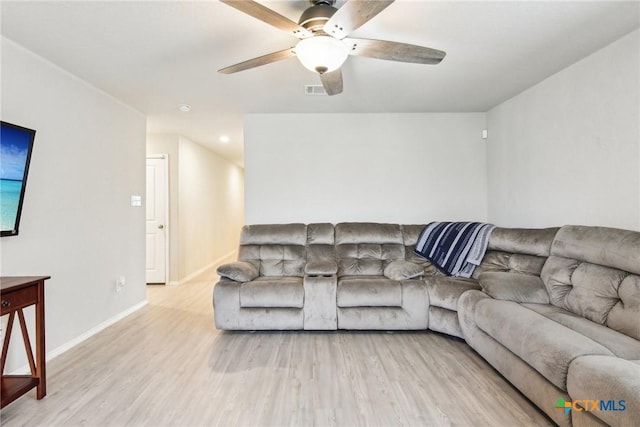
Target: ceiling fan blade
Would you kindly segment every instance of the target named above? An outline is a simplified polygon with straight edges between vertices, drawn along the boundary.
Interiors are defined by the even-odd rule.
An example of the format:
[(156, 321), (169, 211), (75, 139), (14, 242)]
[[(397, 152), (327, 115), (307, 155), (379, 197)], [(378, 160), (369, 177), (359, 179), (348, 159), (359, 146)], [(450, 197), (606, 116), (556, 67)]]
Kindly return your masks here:
[(343, 82), (341, 70), (338, 69), (334, 71), (321, 74), (320, 78), (325, 90), (329, 96), (339, 94), (343, 92)]
[(306, 38), (312, 36), (312, 33), (303, 27), (274, 11), (252, 0), (220, 0), (221, 2), (226, 4), (249, 15), (275, 27), (286, 32), (290, 33), (294, 36), (300, 39)]
[(251, 59), (225, 68), (218, 70), (220, 73), (229, 74), (257, 67), (293, 57), (295, 55), (293, 48), (294, 47), (275, 52)]
[(324, 31), (335, 38), (342, 39), (370, 20), (391, 4), (395, 0), (348, 0), (327, 22), (324, 27)]
[(394, 61), (423, 64), (439, 64), (446, 55), (446, 52), (421, 46), (382, 40), (365, 39), (347, 38), (342, 41), (349, 47), (349, 54), (354, 55)]

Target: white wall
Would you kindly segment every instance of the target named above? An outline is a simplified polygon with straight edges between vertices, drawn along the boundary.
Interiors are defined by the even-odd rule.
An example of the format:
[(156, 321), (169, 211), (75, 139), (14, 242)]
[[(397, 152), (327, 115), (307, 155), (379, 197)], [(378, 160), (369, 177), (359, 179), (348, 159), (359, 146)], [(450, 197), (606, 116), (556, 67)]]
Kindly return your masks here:
[(640, 31), (635, 31), (489, 111), (487, 120), (489, 129), (488, 150), (488, 200), (489, 220), (503, 226), (523, 226), (538, 227), (568, 224), (600, 225), (640, 230)]
[(180, 265), (181, 279), (212, 267), (222, 258), (226, 257), (238, 248), (240, 229), (244, 223), (243, 214), (243, 176), (242, 169), (202, 146), (180, 136), (179, 145), (179, 201)]
[[(130, 207), (130, 196), (145, 194), (145, 117), (132, 109), (3, 37), (1, 41), (2, 55), (2, 120), (35, 129), (36, 135), (28, 179), (19, 236), (1, 238), (1, 275), (51, 275), (52, 279), (46, 282), (46, 343), (49, 353), (59, 350), (91, 329), (145, 302), (145, 270), (144, 209)], [(11, 371), (26, 364), (20, 334), (13, 335), (7, 370)], [(128, 283), (120, 293), (115, 292), (115, 279), (124, 275)], [(33, 310), (29, 309), (26, 314), (32, 324)]]
[(400, 223), (421, 223), (434, 220), (486, 220), (486, 167), (485, 144), (480, 134), (485, 125), (485, 115), (481, 113), (426, 114), (252, 114), (245, 116), (245, 219), (248, 224), (264, 223), (366, 221)]
[(237, 250), (241, 228), (244, 223), (243, 191), (244, 187), (243, 170), (237, 166), (206, 148), (181, 136), (175, 135), (149, 135), (147, 139), (147, 154), (169, 154), (170, 208), (170, 281), (175, 284), (183, 282), (194, 275), (213, 266), (217, 262)]

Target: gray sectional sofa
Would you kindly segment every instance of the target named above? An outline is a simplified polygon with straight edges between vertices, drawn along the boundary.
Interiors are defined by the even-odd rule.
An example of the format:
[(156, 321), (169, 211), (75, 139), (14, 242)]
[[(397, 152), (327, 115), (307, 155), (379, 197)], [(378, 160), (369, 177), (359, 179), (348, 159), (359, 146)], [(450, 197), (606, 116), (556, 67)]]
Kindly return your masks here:
[[(599, 227), (572, 226), (544, 229), (518, 229), (496, 228), (490, 238), (487, 252), (470, 279), (448, 277), (412, 251), (424, 225), (343, 223), (335, 225), (319, 224), (249, 225), (242, 229), (238, 261), (219, 267), (220, 280), (214, 287), (213, 301), (216, 327), (231, 330), (275, 330), (294, 329), (317, 330), (354, 329), (393, 330), (432, 330), (462, 338), (554, 421), (561, 426), (640, 425), (640, 232)], [(561, 398), (572, 410), (556, 407)]]
[[(539, 276), (525, 279), (509, 273), (481, 273), (478, 277), (482, 291), (474, 290), (463, 293), (458, 302), (460, 325), (466, 342), (559, 425), (582, 425), (591, 426), (608, 425), (633, 426), (640, 424), (640, 233), (601, 227), (564, 226), (555, 235), (547, 258)], [(571, 411), (559, 410), (549, 403), (560, 399), (574, 403)], [(597, 401), (598, 410), (591, 410), (595, 404), (584, 401)]]

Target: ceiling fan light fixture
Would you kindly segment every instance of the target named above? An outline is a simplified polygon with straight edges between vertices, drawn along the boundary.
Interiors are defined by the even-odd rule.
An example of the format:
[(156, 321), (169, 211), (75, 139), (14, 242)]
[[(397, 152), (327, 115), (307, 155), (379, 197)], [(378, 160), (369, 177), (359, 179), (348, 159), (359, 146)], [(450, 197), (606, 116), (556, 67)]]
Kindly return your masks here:
[(322, 74), (334, 71), (339, 68), (344, 63), (348, 56), (348, 48), (339, 40), (330, 36), (314, 36), (300, 41), (295, 48), (295, 52), (299, 60), (304, 67), (312, 71)]

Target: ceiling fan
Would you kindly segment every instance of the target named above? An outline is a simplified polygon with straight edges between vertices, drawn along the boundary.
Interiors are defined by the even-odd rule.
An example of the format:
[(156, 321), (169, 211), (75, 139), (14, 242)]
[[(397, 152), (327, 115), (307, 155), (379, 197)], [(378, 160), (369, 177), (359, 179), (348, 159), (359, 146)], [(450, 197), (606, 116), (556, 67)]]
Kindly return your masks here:
[(423, 64), (439, 64), (447, 53), (442, 51), (425, 47), (389, 41), (346, 37), (367, 22), (391, 4), (395, 0), (349, 0), (339, 9), (333, 7), (335, 0), (310, 0), (311, 6), (303, 12), (297, 24), (276, 12), (252, 0), (219, 0), (224, 3), (290, 34), (301, 40), (295, 46), (245, 61), (219, 70), (220, 73), (229, 74), (253, 68), (297, 56), (303, 66), (319, 74), (322, 83), (328, 95), (335, 95), (343, 92), (343, 80), (340, 68), (349, 55), (361, 56), (403, 62)]

